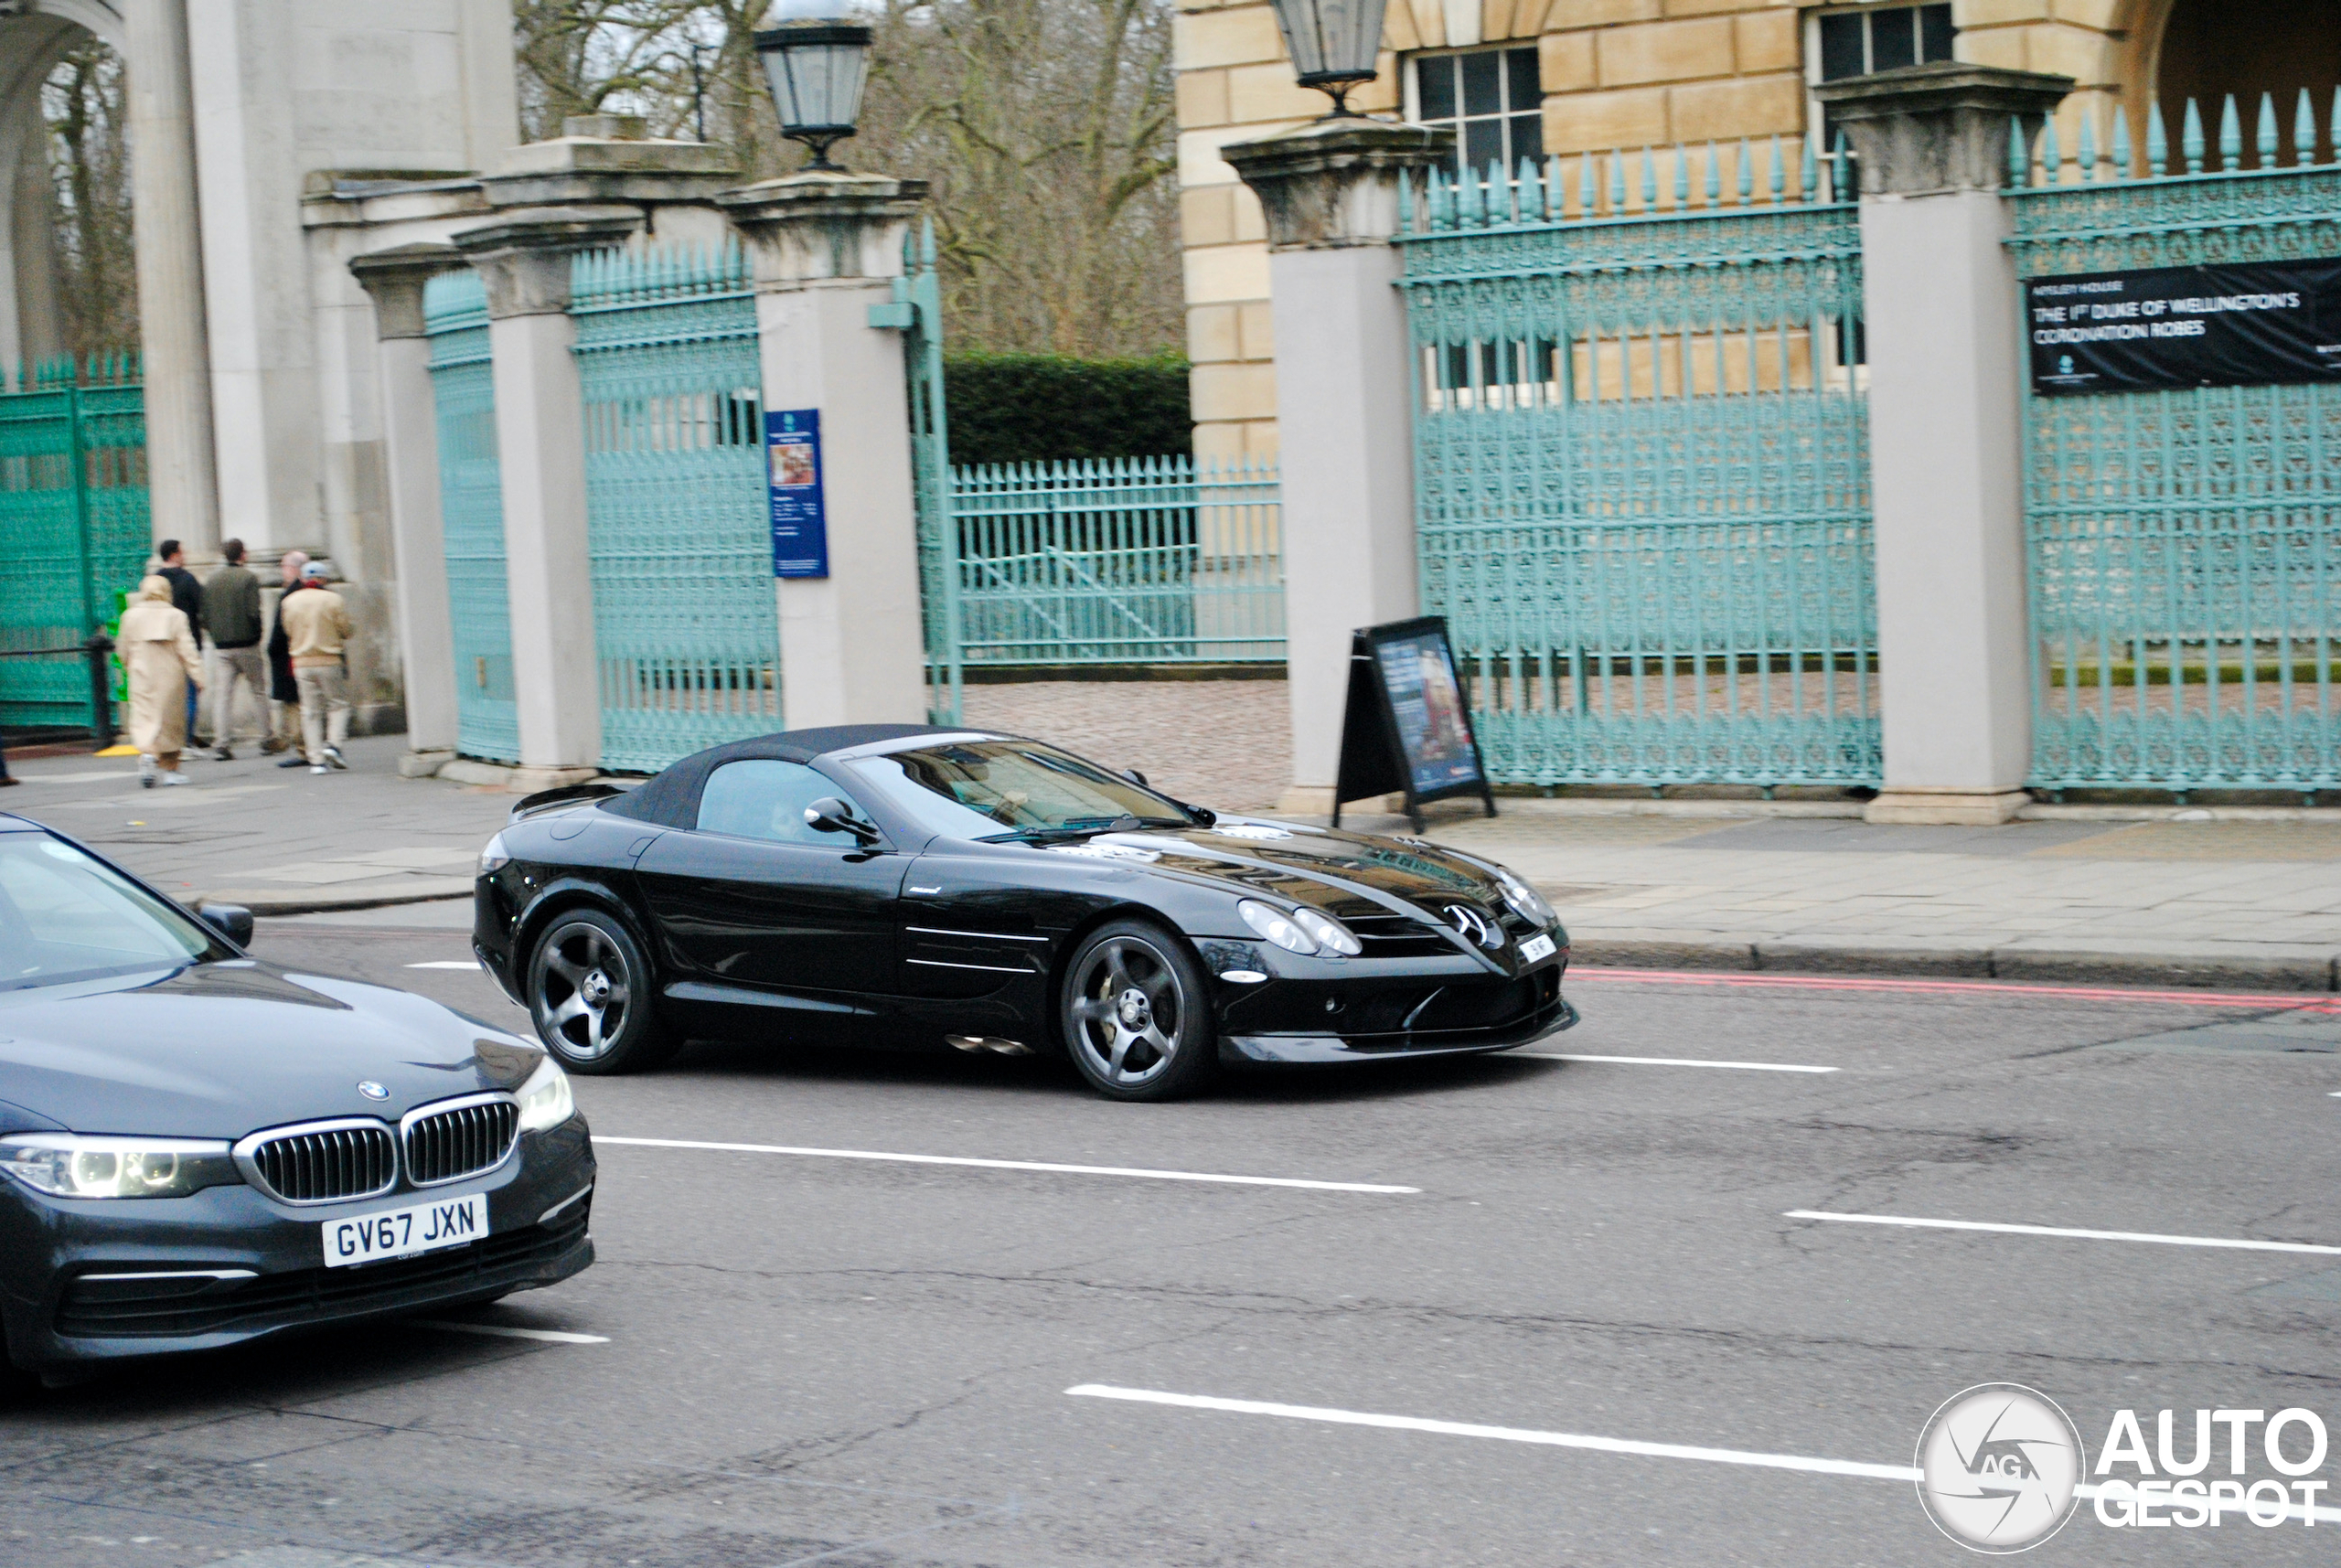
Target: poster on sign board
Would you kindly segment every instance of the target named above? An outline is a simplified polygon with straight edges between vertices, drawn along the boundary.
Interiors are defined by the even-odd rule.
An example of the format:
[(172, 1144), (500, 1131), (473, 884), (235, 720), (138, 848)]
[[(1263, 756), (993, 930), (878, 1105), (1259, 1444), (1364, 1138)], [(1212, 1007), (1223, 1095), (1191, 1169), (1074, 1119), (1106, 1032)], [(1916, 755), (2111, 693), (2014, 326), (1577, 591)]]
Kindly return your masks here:
[(818, 410), (770, 411), (764, 415), (774, 571), (778, 578), (825, 578), (829, 574)]
[(1483, 799), (1488, 816), (1495, 815), (1494, 802), (1442, 617), (1425, 617), (1359, 630), (1353, 636), (1333, 821), (1339, 827), (1341, 803), (1391, 793), (1405, 795), (1407, 813), (1418, 831), (1425, 826), (1420, 806), (1427, 801), (1473, 795)]

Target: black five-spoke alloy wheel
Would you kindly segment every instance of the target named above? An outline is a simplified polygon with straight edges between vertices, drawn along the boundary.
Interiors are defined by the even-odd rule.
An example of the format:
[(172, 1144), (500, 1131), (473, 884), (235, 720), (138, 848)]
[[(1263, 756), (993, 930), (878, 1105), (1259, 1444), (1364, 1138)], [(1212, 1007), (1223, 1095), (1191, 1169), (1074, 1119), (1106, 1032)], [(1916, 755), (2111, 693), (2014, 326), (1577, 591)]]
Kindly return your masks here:
[(571, 1071), (587, 1074), (625, 1072), (656, 1065), (673, 1052), (653, 1017), (649, 965), (638, 944), (615, 920), (593, 910), (560, 914), (536, 946), (529, 966), (527, 996), (539, 1036)]
[(1151, 924), (1120, 920), (1102, 927), (1085, 942), (1067, 968), (1062, 1021), (1070, 1054), (1085, 1078), (1108, 1097), (1127, 1100), (1163, 1100), (1192, 1092), (1208, 1079), (1215, 1063), (1216, 1040), (1201, 969), (1181, 945)]

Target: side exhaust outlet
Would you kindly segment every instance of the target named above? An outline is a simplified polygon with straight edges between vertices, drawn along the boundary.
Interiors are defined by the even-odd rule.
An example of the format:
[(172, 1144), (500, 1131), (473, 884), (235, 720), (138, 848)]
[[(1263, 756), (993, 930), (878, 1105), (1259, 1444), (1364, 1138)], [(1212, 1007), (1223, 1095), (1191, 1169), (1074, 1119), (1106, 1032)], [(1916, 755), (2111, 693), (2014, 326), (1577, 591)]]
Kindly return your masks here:
[(992, 1037), (951, 1035), (946, 1037), (948, 1043), (956, 1049), (969, 1052), (989, 1051), (1005, 1056), (1022, 1056), (1032, 1054), (1031, 1048), (1020, 1041)]

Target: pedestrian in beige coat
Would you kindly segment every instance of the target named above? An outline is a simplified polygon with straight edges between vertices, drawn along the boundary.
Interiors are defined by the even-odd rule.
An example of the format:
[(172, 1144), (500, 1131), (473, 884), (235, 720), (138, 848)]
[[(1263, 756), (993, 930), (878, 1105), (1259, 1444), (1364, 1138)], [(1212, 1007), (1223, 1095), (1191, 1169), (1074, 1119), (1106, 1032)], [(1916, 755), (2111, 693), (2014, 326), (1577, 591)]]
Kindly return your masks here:
[(130, 699), (129, 739), (140, 752), (141, 784), (153, 788), (159, 769), (163, 784), (176, 786), (187, 782), (177, 768), (185, 743), (188, 686), (202, 689), (201, 664), (187, 615), (173, 604), (172, 581), (158, 574), (144, 578), (122, 616), (117, 641), (127, 675)]

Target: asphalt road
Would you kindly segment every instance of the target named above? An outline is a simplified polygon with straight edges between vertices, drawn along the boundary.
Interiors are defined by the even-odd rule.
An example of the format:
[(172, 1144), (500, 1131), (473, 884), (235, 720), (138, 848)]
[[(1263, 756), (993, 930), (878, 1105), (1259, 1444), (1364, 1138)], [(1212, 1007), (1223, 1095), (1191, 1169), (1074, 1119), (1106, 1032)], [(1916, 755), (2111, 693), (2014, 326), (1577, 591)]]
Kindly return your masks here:
[[(578, 1082), (597, 1136), (796, 1149), (754, 1153), (604, 1142), (596, 1266), (572, 1283), (471, 1314), (467, 1327), (374, 1327), (191, 1361), (48, 1395), (0, 1420), (0, 1562), (45, 1566), (229, 1561), (279, 1568), (360, 1564), (1297, 1564), (1952, 1563), (1969, 1560), (1925, 1518), (1908, 1479), (1814, 1472), (1814, 1459), (1907, 1467), (1929, 1413), (1969, 1384), (2015, 1381), (2053, 1396), (2097, 1455), (2117, 1409), (2176, 1410), (2182, 1457), (2197, 1408), (2312, 1409), (2340, 1424), (2341, 1215), (2334, 1212), (2341, 1016), (2004, 987), (1609, 976), (1572, 982), (1587, 1020), (1552, 1051), (1832, 1068), (1826, 1072), (1512, 1058), (1236, 1082), (1215, 1097), (1160, 1108), (1106, 1104), (1050, 1062), (694, 1049), (655, 1076)], [(401, 983), (514, 1028), (523, 1019), (477, 972), (409, 965), (465, 959), (461, 931), (270, 923), (258, 951), (283, 964)], [(2330, 1558), (2341, 1520), (2153, 1531), (2108, 1529), (2085, 1504), (2039, 1562), (2273, 1562)], [(2324, 1253), (1789, 1218), (1795, 1211), (2322, 1245)], [(847, 1157), (811, 1149), (1115, 1168), (1123, 1174)], [(1136, 1169), (1404, 1190), (1168, 1179)], [(2253, 1430), (2244, 1481), (2272, 1478)], [(2341, 1480), (2341, 1433), (2318, 1477)]]

